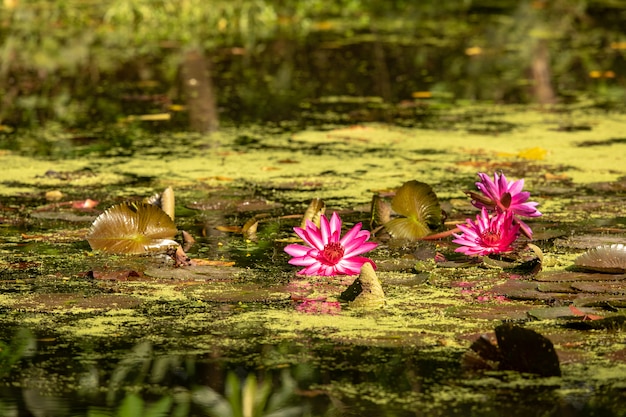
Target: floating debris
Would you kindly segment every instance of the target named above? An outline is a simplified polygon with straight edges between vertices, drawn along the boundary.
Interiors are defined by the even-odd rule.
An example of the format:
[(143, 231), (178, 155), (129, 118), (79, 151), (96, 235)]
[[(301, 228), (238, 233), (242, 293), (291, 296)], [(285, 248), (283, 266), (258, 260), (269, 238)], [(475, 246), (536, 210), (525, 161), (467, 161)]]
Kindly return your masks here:
[(622, 244), (613, 244), (611, 245), (603, 245), (589, 250), (578, 257), (575, 261), (575, 265), (583, 269), (608, 273), (626, 273), (626, 245)]

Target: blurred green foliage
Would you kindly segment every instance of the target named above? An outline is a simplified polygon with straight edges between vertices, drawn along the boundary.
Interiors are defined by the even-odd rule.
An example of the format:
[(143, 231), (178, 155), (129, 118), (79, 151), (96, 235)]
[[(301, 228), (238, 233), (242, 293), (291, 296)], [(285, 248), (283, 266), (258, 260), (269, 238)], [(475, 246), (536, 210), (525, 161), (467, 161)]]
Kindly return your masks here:
[[(258, 0), (117, 0), (108, 2), (89, 0), (5, 0), (0, 7), (0, 124), (16, 127), (36, 126), (53, 119), (65, 126), (80, 127), (114, 123), (132, 114), (169, 112), (180, 96), (178, 75), (184, 51), (201, 50), (210, 60), (222, 117), (238, 122), (290, 119), (307, 103), (324, 96), (379, 96), (391, 104), (414, 99), (413, 92), (427, 91), (435, 97), (520, 103), (536, 102), (537, 94), (532, 87), (537, 84), (531, 70), (543, 50), (549, 74), (543, 86), (552, 90), (558, 101), (593, 99), (618, 102), (625, 98), (626, 42), (622, 29), (626, 16), (626, 5), (610, 0), (499, 1), (487, 0), (426, 1), (338, 0), (334, 1)], [(171, 126), (176, 127), (177, 117), (173, 114)]]

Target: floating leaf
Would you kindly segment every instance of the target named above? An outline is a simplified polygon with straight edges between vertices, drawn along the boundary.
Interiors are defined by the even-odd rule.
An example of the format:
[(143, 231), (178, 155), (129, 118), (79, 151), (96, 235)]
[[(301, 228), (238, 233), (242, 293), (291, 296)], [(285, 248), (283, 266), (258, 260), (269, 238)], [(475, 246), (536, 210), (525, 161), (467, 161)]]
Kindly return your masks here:
[(174, 192), (171, 186), (165, 189), (161, 194), (156, 194), (150, 197), (145, 199), (145, 202), (151, 204), (155, 205), (159, 207), (173, 220), (175, 219), (175, 201)]
[(580, 256), (575, 260), (575, 265), (584, 269), (609, 273), (622, 273), (626, 272), (626, 246), (622, 244), (615, 244), (611, 245), (604, 245), (591, 249)]
[(325, 212), (326, 207), (324, 201), (318, 198), (314, 198), (309, 205), (304, 214), (301, 224), (301, 228), (306, 228), (306, 221), (308, 220), (314, 223), (318, 228), (320, 225), (320, 218)]
[(387, 224), (391, 219), (391, 207), (389, 203), (381, 198), (379, 195), (374, 195), (372, 199), (371, 208), (371, 219), (370, 224), (373, 229), (377, 226)]
[(177, 232), (174, 222), (165, 212), (158, 207), (147, 203), (122, 203), (109, 208), (96, 219), (92, 225), (89, 233), (86, 238), (93, 250), (99, 250), (110, 253), (127, 254), (138, 254), (178, 245), (172, 239)]
[(544, 336), (532, 330), (510, 324), (504, 324), (495, 328), (495, 331), (502, 359), (499, 370), (512, 370), (520, 372), (536, 374), (546, 377), (551, 376), (561, 376), (560, 366), (558, 357), (551, 341)]
[(246, 222), (242, 228), (242, 232), (244, 236), (248, 239), (252, 240), (256, 240), (257, 236), (256, 234), (257, 232), (259, 221), (256, 217), (253, 217)]
[(235, 225), (219, 225), (215, 227), (215, 229), (223, 232), (232, 233), (242, 233), (243, 230), (242, 227)]
[(173, 220), (175, 219), (175, 201), (174, 192), (171, 186), (165, 189), (161, 195), (161, 207), (164, 212)]
[(560, 365), (558, 357), (551, 341), (535, 331), (507, 323), (494, 328), (497, 340), (497, 347), (485, 335), (481, 336), (471, 345), (469, 351), (462, 357), (462, 364), (465, 369), (508, 370), (539, 375), (545, 377), (561, 375)]
[(587, 319), (590, 320), (597, 320), (602, 319), (605, 317), (598, 315), (585, 313), (585, 312), (579, 309), (573, 305), (570, 305), (569, 308), (575, 316), (582, 317), (583, 320)]
[(415, 240), (425, 236), (431, 233), (431, 227), (436, 229), (441, 223), (441, 208), (436, 195), (429, 185), (418, 181), (413, 180), (405, 183), (398, 190), (391, 202), (392, 209), (397, 213), (407, 217), (393, 219), (386, 223), (385, 227), (390, 234), (397, 238), (403, 238)]

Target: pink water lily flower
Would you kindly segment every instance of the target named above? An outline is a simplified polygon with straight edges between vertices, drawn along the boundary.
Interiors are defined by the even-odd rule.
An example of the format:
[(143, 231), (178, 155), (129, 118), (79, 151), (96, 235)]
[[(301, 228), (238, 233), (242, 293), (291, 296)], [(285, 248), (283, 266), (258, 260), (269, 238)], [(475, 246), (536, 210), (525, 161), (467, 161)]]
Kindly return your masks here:
[[(524, 184), (524, 180), (508, 181), (506, 177), (503, 173), (494, 173), (494, 177), (493, 181), (486, 173), (478, 173), (480, 181), (476, 183), (477, 188), (482, 192), (483, 196), (473, 193), (468, 193), (473, 197), (472, 204), (479, 209), (485, 208), (501, 212), (509, 212), (517, 216), (530, 217), (538, 217), (543, 214), (537, 210), (537, 202), (527, 201), (530, 196), (529, 192), (522, 191)], [(515, 216), (514, 221), (519, 224), (523, 233), (530, 238), (532, 237), (532, 229), (525, 223)]]
[(375, 248), (379, 245), (374, 242), (366, 242), (371, 234), (365, 230), (361, 230), (362, 224), (358, 223), (341, 238), (341, 227), (342, 223), (340, 217), (334, 212), (329, 222), (325, 215), (320, 216), (320, 227), (307, 220), (305, 228), (294, 227), (294, 231), (308, 246), (297, 244), (290, 244), (285, 247), (285, 251), (293, 257), (288, 262), (293, 265), (304, 266), (298, 273), (304, 275), (319, 275), (323, 276), (346, 275), (358, 275), (364, 263), (369, 262), (375, 267), (374, 262), (367, 257), (358, 256)]
[(466, 225), (456, 225), (464, 233), (460, 234), (454, 234), (455, 238), (452, 242), (462, 245), (454, 251), (471, 256), (483, 256), (500, 253), (513, 251), (514, 249), (512, 245), (519, 235), (520, 224), (513, 221), (513, 215), (509, 212), (500, 212), (490, 216), (485, 207), (483, 207), (480, 214), (476, 216), (476, 221), (474, 222), (470, 219), (466, 219)]

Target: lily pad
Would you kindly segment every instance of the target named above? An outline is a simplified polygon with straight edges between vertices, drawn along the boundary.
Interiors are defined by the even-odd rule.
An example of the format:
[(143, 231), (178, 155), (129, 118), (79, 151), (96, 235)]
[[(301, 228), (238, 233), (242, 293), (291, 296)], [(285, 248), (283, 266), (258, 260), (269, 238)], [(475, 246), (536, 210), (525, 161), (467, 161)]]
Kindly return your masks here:
[(120, 254), (138, 254), (145, 253), (156, 248), (167, 247), (178, 244), (171, 240), (178, 232), (172, 219), (160, 208), (150, 204), (133, 202), (118, 204), (108, 209), (95, 220), (86, 238), (93, 250), (99, 250), (104, 252)]
[(392, 209), (397, 213), (406, 217), (392, 219), (383, 225), (393, 237), (415, 240), (425, 236), (431, 233), (431, 228), (437, 228), (441, 223), (441, 208), (437, 196), (429, 185), (425, 183), (413, 180), (405, 183), (398, 190), (391, 202)]
[(544, 300), (542, 301), (550, 300), (571, 300), (572, 294), (553, 292), (543, 292), (538, 290), (538, 283), (511, 279), (503, 284), (495, 286), (491, 290), (491, 292), (504, 295), (510, 299), (521, 300)]
[(497, 342), (497, 346), (485, 335), (480, 336), (471, 346), (462, 359), (463, 366), (467, 369), (504, 370), (533, 374), (544, 377), (561, 376), (560, 363), (552, 342), (544, 336), (530, 329), (510, 324), (504, 324), (496, 327), (495, 331)]
[(589, 270), (611, 273), (622, 273), (626, 272), (626, 245), (619, 243), (621, 244), (603, 245), (589, 250), (580, 256), (575, 260), (575, 264), (579, 267)]
[(540, 283), (537, 287), (538, 291), (545, 292), (571, 293), (576, 293), (577, 291), (576, 289), (572, 288), (571, 284), (566, 282), (550, 282), (546, 283)]
[(532, 330), (509, 324), (499, 325), (495, 330), (498, 344), (502, 357), (500, 365), (500, 370), (513, 370), (526, 373), (537, 374), (544, 377), (553, 376), (561, 376), (560, 366), (558, 357), (551, 341), (544, 336)]
[[(533, 318), (537, 320), (571, 319), (580, 319), (584, 318), (575, 314), (570, 307), (552, 307), (548, 308), (538, 308), (528, 311), (528, 315)], [(578, 308), (578, 310), (585, 314), (594, 315), (602, 314), (605, 313), (601, 310), (592, 308)]]
[(626, 294), (626, 289), (623, 283), (619, 282), (576, 282), (572, 283), (572, 287), (579, 291), (593, 293), (623, 294)]

